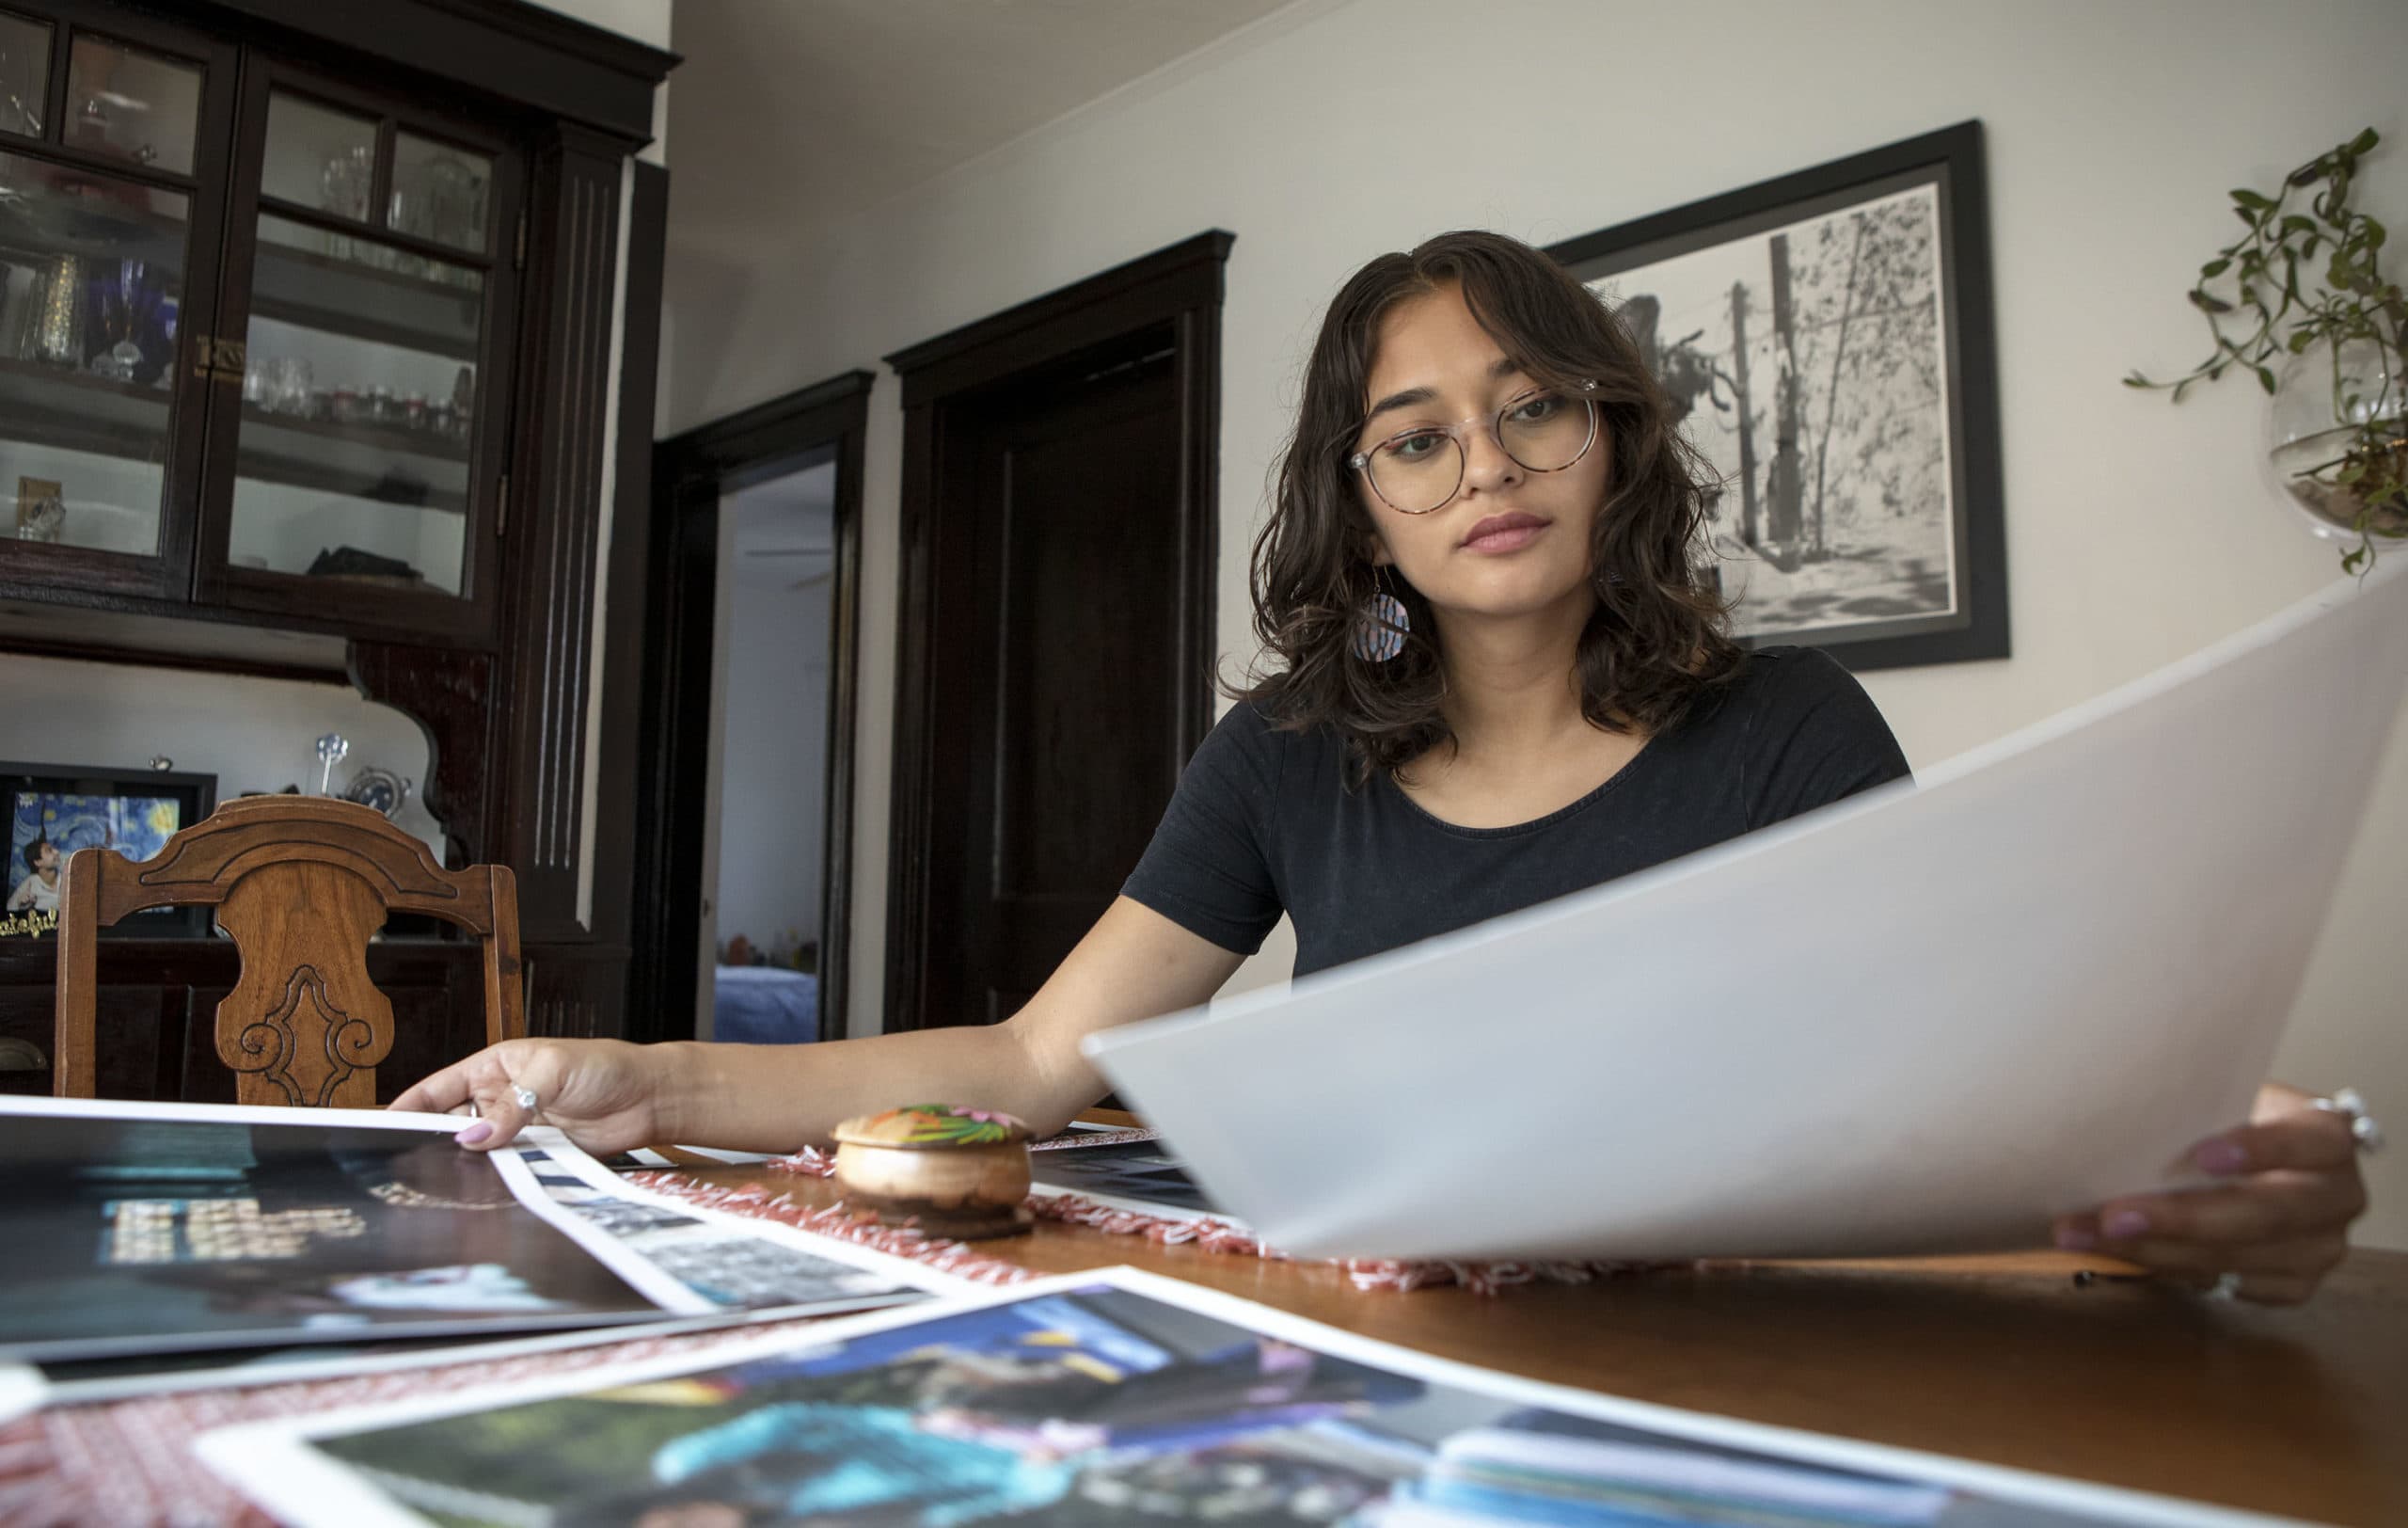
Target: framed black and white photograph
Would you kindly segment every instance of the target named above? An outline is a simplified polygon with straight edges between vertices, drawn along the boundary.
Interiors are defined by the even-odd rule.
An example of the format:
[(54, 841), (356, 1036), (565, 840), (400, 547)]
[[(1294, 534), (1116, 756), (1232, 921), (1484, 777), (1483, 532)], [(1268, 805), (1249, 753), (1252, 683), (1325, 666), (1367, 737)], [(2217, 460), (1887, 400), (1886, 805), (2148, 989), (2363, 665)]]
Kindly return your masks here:
[(1671, 397), (1683, 431), (1722, 482), (1709, 529), (1722, 590), (1734, 602), (1734, 630), (1749, 643), (1818, 645), (1856, 670), (2005, 657), (2009, 654), (1995, 348), (1980, 123), (1969, 122), (1563, 242), (1548, 251), (1618, 310)]
[[(0, 936), (55, 936), (67, 858), (82, 848), (106, 848), (136, 861), (156, 855), (171, 835), (206, 818), (215, 806), (216, 776), (207, 773), (0, 761), (0, 788), (8, 809), (5, 908), (0, 914)], [(209, 908), (165, 907), (139, 911), (98, 931), (103, 937), (206, 937), (211, 930)]]

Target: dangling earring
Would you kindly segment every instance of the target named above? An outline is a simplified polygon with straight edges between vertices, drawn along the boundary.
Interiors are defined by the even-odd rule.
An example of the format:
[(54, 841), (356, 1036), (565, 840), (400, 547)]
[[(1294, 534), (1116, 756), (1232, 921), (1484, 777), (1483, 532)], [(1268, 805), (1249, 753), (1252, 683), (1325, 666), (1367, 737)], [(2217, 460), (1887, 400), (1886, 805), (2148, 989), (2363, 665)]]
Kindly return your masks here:
[(1410, 628), (1409, 612), (1386, 585), (1389, 577), (1385, 566), (1375, 575), (1381, 584), (1357, 613), (1350, 644), (1354, 657), (1368, 662), (1384, 663), (1396, 658), (1403, 649)]

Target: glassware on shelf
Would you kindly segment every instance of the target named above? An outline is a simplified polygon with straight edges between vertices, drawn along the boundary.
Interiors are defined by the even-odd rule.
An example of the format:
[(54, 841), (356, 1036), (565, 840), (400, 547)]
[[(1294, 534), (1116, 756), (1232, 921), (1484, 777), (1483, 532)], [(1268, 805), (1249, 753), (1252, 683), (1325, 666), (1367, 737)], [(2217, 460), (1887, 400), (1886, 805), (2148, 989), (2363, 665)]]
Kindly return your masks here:
[(123, 260), (103, 272), (95, 286), (95, 316), (99, 332), (94, 339), (88, 371), (108, 380), (130, 385), (149, 376), (152, 354), (164, 347), (153, 334), (163, 295), (155, 270), (139, 260)]
[(295, 357), (280, 357), (273, 363), (271, 393), (275, 411), (288, 415), (305, 416), (309, 412), (313, 385), (312, 368), (306, 358)]
[[(482, 252), (486, 247), (486, 201), (493, 162), (488, 158), (404, 131), (395, 135), (388, 226), (405, 234), (459, 248)], [(430, 268), (426, 274), (443, 276), (441, 268)]]
[(320, 177), (320, 203), (324, 210), (364, 222), (374, 171), (374, 151), (372, 143), (341, 148), (326, 158)]
[(79, 301), (85, 279), (86, 262), (79, 256), (62, 254), (52, 257), (42, 278), (33, 347), (33, 358), (48, 364), (76, 368), (82, 364), (83, 353), (78, 319)]

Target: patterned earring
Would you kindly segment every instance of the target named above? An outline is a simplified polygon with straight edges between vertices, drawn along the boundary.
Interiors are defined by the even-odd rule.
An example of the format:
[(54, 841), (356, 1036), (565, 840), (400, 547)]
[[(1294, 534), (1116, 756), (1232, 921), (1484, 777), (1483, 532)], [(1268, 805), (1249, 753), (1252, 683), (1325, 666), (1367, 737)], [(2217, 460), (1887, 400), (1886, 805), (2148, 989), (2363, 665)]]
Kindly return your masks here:
[(1396, 658), (1403, 649), (1410, 628), (1409, 613), (1386, 585), (1388, 575), (1384, 567), (1376, 575), (1381, 584), (1357, 613), (1350, 641), (1354, 656), (1367, 662), (1384, 663)]

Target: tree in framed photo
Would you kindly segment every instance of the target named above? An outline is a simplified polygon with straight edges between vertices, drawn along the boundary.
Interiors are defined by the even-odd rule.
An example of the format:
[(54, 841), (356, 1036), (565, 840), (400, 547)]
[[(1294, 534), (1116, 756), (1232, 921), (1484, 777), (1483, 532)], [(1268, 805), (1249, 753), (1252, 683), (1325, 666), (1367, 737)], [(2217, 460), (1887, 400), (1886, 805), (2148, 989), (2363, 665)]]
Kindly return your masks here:
[(2004, 529), (1978, 124), (1971, 123), (1570, 241), (1550, 251), (1615, 308), (1665, 389), (1678, 423), (1723, 485), (1708, 529), (1718, 574), (1743, 640), (1822, 645), (1856, 669), (2006, 656)]

